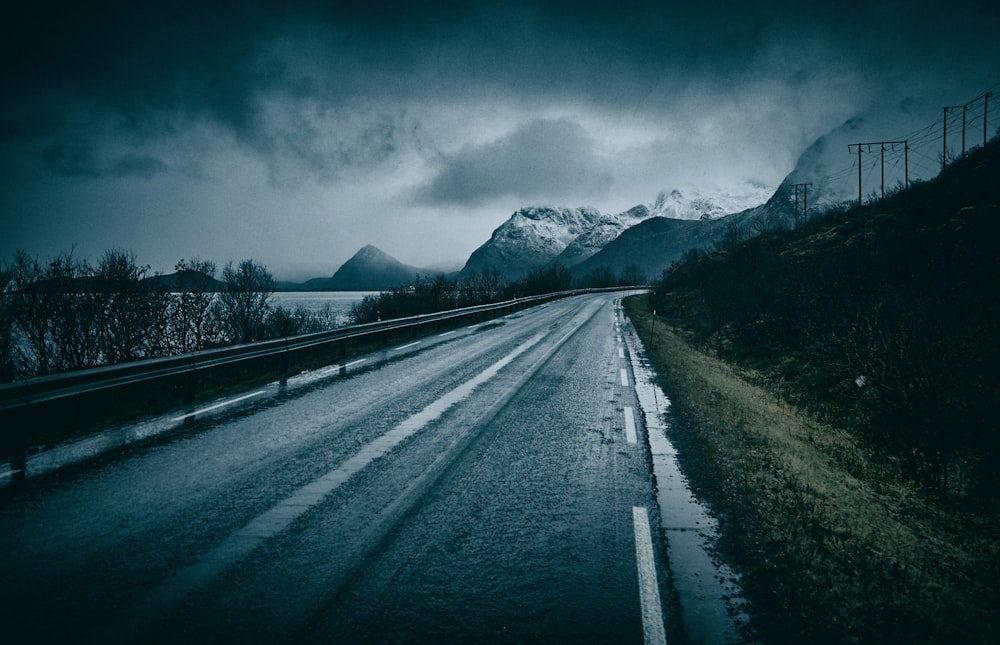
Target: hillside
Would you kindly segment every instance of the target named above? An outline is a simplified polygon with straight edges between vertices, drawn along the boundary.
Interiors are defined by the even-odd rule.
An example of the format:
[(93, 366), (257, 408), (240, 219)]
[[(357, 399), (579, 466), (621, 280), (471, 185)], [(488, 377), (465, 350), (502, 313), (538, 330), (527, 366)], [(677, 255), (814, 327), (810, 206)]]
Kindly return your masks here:
[[(622, 233), (652, 218), (662, 218), (687, 222), (681, 229), (695, 231), (706, 227), (711, 231), (725, 230), (712, 223), (732, 213), (748, 212), (747, 206), (756, 207), (766, 200), (771, 191), (765, 186), (749, 182), (728, 191), (717, 188), (700, 190), (693, 187), (661, 192), (652, 204), (641, 204), (619, 213), (604, 213), (592, 208), (529, 207), (518, 210), (491, 234), (491, 238), (475, 250), (460, 273), (463, 278), (475, 276), (485, 269), (498, 269), (507, 279), (516, 280), (531, 272), (556, 265), (571, 269), (586, 262), (616, 240)], [(607, 260), (597, 265), (590, 263), (585, 270), (574, 269), (574, 274), (583, 275), (594, 268), (610, 268), (619, 274), (629, 265), (636, 265), (634, 260), (621, 266), (607, 266)], [(656, 252), (650, 262), (659, 262), (660, 256)], [(670, 266), (671, 257), (664, 266)]]
[(582, 277), (602, 269), (610, 270), (614, 275), (621, 275), (631, 266), (636, 267), (650, 280), (657, 279), (675, 262), (691, 249), (709, 250), (728, 238), (743, 239), (769, 228), (794, 226), (794, 203), (788, 199), (788, 193), (783, 186), (777, 190), (765, 204), (716, 218), (684, 219), (660, 216), (648, 218), (629, 228), (589, 257), (570, 269), (575, 277)]
[(431, 275), (438, 272), (407, 265), (372, 245), (366, 245), (360, 249), (329, 278), (314, 278), (302, 283), (279, 282), (275, 285), (282, 291), (375, 291), (394, 288), (410, 283), (419, 275)]
[(797, 230), (761, 235), (724, 252), (689, 260), (670, 274), (661, 286), (659, 310), (718, 349), (721, 354), (753, 367), (787, 391), (787, 395), (855, 427), (865, 440), (893, 454), (920, 483), (962, 496), (981, 490), (999, 491), (1000, 450), (996, 422), (1000, 407), (1000, 335), (997, 324), (1000, 314), (1000, 144), (996, 141), (950, 167), (937, 179), (920, 184), (885, 201), (820, 218)]
[(327, 289), (340, 291), (359, 290), (374, 290), (387, 289), (411, 282), (419, 274), (423, 272), (421, 269), (404, 264), (388, 254), (371, 245), (366, 245), (339, 268), (328, 282)]
[(664, 279), (648, 302), (632, 299), (627, 303), (634, 323), (651, 347), (676, 415), (670, 431), (684, 471), (697, 491), (721, 516), (720, 554), (741, 573), (759, 641), (778, 643), (819, 642), (996, 642), (1000, 636), (997, 537), (1000, 532), (1000, 266), (1000, 145), (996, 140), (932, 180), (879, 203), (828, 214), (797, 230), (766, 234), (713, 254), (691, 254)]

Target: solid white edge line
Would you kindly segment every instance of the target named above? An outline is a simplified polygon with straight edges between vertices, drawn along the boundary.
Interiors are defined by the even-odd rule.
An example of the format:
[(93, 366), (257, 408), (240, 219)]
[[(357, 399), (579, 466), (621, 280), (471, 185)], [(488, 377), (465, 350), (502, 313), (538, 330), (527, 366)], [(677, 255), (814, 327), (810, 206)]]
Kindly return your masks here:
[(265, 394), (266, 390), (260, 390), (209, 406), (171, 419), (172, 422), (176, 422), (201, 414), (243, 401), (250, 398)]
[(640, 600), (644, 637), (644, 642), (648, 645), (667, 645), (652, 544), (652, 539), (647, 510), (645, 507), (633, 506), (633, 520), (636, 549), (636, 559), (639, 583)]
[(631, 406), (625, 406), (624, 409), (625, 429), (626, 439), (629, 444), (637, 444), (636, 426), (635, 422), (634, 411)]

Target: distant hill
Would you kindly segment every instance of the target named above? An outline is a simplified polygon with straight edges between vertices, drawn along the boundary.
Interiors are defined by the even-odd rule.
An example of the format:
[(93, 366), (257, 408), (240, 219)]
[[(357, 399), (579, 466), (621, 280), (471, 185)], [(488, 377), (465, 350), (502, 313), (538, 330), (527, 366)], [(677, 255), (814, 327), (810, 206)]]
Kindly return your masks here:
[(186, 269), (169, 274), (157, 275), (146, 278), (147, 282), (164, 290), (173, 292), (186, 291), (200, 291), (217, 292), (226, 290), (226, 283), (215, 279), (207, 274), (197, 271)]
[(428, 272), (419, 268), (404, 264), (395, 258), (372, 245), (366, 245), (340, 267), (329, 281), (327, 288), (331, 290), (348, 291), (382, 290), (400, 286), (412, 282), (417, 275)]
[(407, 265), (372, 245), (366, 245), (358, 251), (329, 278), (314, 278), (301, 283), (282, 281), (275, 282), (278, 291), (377, 291), (390, 289), (411, 283), (419, 275), (435, 275), (442, 272)]

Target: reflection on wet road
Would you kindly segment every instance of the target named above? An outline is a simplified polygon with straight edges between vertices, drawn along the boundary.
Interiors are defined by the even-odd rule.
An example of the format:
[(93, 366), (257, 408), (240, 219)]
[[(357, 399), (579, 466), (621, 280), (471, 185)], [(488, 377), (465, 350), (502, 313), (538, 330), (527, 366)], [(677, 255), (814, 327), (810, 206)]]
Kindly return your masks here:
[[(0, 506), (0, 573), (6, 632), (39, 640), (201, 642), (454, 642), (459, 641), (660, 642), (688, 638), (681, 611), (687, 609), (670, 576), (661, 514), (641, 401), (636, 397), (633, 364), (624, 353), (622, 316), (611, 293), (570, 298), (510, 316), (485, 328), (470, 327), (379, 352), (345, 370), (336, 365), (197, 409), (181, 410), (141, 426), (156, 429), (74, 465), (40, 471), (18, 487), (6, 487)], [(136, 428), (116, 428), (115, 435), (137, 436)]]

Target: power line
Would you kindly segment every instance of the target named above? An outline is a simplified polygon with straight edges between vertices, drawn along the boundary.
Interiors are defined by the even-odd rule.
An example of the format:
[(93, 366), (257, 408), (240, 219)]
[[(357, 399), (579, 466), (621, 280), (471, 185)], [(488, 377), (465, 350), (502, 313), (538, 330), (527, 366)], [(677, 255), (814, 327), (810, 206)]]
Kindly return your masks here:
[(883, 200), (885, 196), (885, 159), (886, 145), (891, 146), (894, 152), (894, 145), (902, 145), (904, 149), (905, 159), (905, 187), (909, 188), (909, 159), (908, 152), (909, 150), (908, 141), (904, 140), (900, 141), (886, 141), (863, 143), (848, 144), (849, 154), (852, 147), (857, 146), (858, 162), (858, 193), (859, 197), (858, 202), (860, 206), (863, 200), (862, 185), (862, 171), (861, 156), (863, 147), (867, 147), (870, 154), (872, 146), (879, 146), (880, 150), (881, 180), (881, 195)]
[[(916, 171), (916, 177), (926, 179), (938, 173), (946, 167), (948, 159), (947, 131), (950, 123), (954, 128), (961, 119), (963, 130), (962, 155), (966, 153), (966, 131), (969, 122), (978, 123), (980, 112), (976, 107), (982, 103), (983, 135), (983, 146), (989, 141), (989, 112), (994, 92), (1000, 90), (999, 82), (963, 105), (948, 106), (943, 109), (943, 121), (933, 119), (928, 124), (896, 137), (896, 141), (886, 141), (848, 144), (849, 153), (858, 152), (850, 166), (812, 179), (821, 181), (821, 185), (840, 182), (857, 169), (859, 186), (858, 193), (859, 205), (863, 202), (863, 179), (865, 174), (873, 172), (876, 166), (881, 165), (881, 188), (883, 199), (885, 194), (885, 182), (884, 171), (886, 146), (894, 153), (896, 144), (904, 147), (904, 187), (909, 188), (910, 174)], [(862, 162), (862, 156), (865, 151), (872, 152), (872, 146), (880, 146), (880, 159), (872, 159), (872, 163), (866, 168)], [(943, 151), (940, 161), (927, 152), (937, 145), (941, 145)], [(898, 156), (895, 161), (890, 159), (891, 167), (898, 168)], [(913, 165), (909, 157), (911, 149), (915, 156)]]

